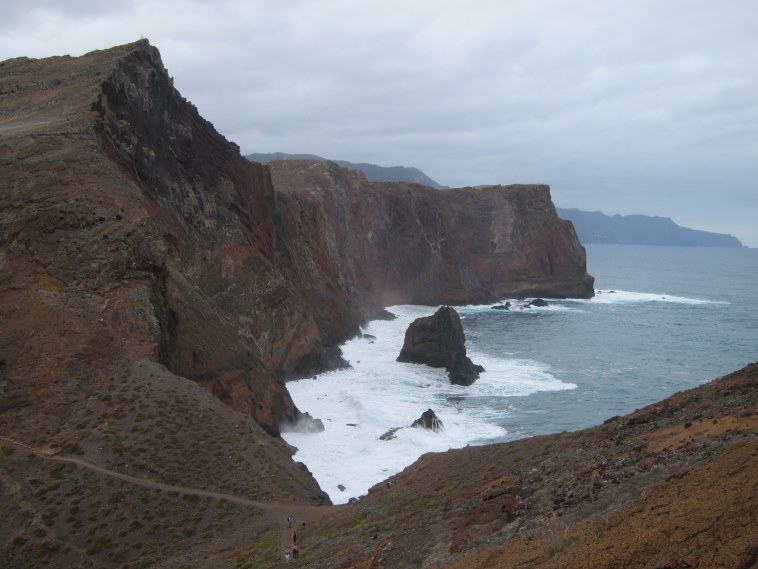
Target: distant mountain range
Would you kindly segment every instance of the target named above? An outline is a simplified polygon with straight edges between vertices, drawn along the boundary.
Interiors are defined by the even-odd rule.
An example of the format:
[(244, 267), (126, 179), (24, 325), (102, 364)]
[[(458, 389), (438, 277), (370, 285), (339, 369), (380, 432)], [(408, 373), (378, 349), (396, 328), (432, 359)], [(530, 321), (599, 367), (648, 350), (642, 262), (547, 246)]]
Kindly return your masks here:
[(641, 215), (616, 215), (610, 216), (600, 212), (589, 212), (571, 208), (556, 208), (559, 217), (572, 221), (582, 244), (624, 244), (714, 247), (743, 247), (742, 243), (736, 238), (730, 235), (709, 232), (682, 227), (669, 218)]
[(400, 166), (386, 167), (368, 163), (354, 163), (342, 160), (333, 160), (310, 154), (262, 153), (255, 153), (245, 156), (251, 160), (265, 164), (275, 160), (329, 160), (349, 169), (362, 171), (369, 181), (380, 182), (413, 182), (439, 189), (445, 188), (417, 168)]
[[(669, 218), (643, 215), (614, 215), (610, 216), (598, 211), (590, 212), (572, 208), (556, 208), (559, 217), (572, 221), (582, 244), (623, 244), (716, 247), (743, 247), (742, 243), (732, 235), (715, 233), (682, 227)], [(362, 171), (369, 181), (384, 182), (414, 182), (440, 189), (446, 188), (432, 179), (419, 169), (412, 167), (385, 167), (367, 163), (356, 163), (340, 160), (331, 160), (345, 168)], [(330, 160), (313, 154), (258, 153), (246, 155), (248, 159), (264, 164), (276, 160)]]

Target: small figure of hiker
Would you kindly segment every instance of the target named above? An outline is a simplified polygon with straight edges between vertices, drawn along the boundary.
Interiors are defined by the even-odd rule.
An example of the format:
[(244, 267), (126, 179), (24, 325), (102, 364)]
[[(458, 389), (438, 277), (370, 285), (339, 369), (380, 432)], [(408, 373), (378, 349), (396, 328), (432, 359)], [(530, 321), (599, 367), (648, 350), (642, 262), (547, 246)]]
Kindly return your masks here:
[(286, 548), (284, 556), (285, 562), (289, 562), (290, 560), (290, 550)]
[(292, 553), (293, 559), (298, 559), (300, 551), (298, 547), (295, 544), (292, 549)]
[(294, 546), (297, 542), (297, 533), (295, 532), (293, 532), (293, 544)]
[(288, 515), (287, 520), (287, 527), (290, 528), (292, 527), (292, 516), (290, 515)]

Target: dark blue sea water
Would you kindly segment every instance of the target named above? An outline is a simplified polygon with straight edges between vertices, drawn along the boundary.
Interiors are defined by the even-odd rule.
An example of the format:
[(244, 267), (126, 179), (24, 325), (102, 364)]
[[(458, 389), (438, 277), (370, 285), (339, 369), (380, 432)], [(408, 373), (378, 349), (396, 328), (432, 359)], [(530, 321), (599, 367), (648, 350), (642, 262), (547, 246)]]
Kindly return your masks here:
[[(520, 308), (523, 302), (510, 299), (514, 306), (509, 312), (484, 306), (456, 307), (463, 321), (469, 357), (487, 370), (471, 387), (451, 386), (444, 370), (396, 362), (407, 326), (413, 319), (434, 313), (436, 306), (390, 306), (398, 320), (374, 322), (364, 331), (375, 337), (351, 340), (342, 348), (353, 369), (320, 375), (316, 378), (286, 384), (299, 408), (324, 421), (326, 431), (316, 434), (285, 433), (286, 440), (300, 449), (294, 458), (305, 463), (336, 504), (364, 493), (372, 485), (403, 469), (424, 453), (473, 444), (483, 444), (597, 425), (613, 415), (625, 414), (670, 395), (737, 370), (758, 358), (758, 250), (593, 245), (587, 248), (588, 270), (595, 278), (596, 298), (589, 300), (549, 300), (544, 308)], [(433, 408), (446, 427), (439, 434), (403, 427), (390, 442), (379, 438), (389, 429), (408, 426), (428, 408)]]
[(577, 385), (573, 390), (539, 392), (526, 396), (509, 398), (500, 422), (508, 431), (506, 439), (587, 427), (614, 415), (625, 414), (676, 392), (715, 379), (758, 359), (758, 250), (608, 245), (587, 246), (588, 270), (595, 278), (595, 289), (600, 292), (593, 301), (554, 301), (549, 304), (571, 309), (563, 311), (544, 310), (477, 312), (467, 314), (463, 324), (470, 343), (486, 354), (506, 354), (546, 364), (554, 377)]

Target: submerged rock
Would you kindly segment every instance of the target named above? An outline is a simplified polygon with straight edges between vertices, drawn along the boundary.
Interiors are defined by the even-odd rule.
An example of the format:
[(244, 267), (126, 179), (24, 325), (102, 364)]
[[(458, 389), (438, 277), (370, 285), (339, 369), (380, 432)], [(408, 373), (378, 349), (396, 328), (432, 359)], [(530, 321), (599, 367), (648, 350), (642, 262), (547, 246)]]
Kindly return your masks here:
[(396, 438), (396, 434), (395, 433), (402, 427), (396, 427), (391, 429), (390, 429), (379, 437), (380, 440), (388, 441)]
[(451, 383), (461, 385), (470, 385), (478, 378), (480, 373), (484, 371), (483, 367), (475, 364), (466, 356), (464, 331), (458, 314), (453, 307), (443, 306), (432, 316), (420, 318), (411, 323), (406, 332), (403, 347), (396, 361), (414, 363), (421, 363), (434, 367), (444, 367), (448, 372)]
[(372, 320), (376, 320), (391, 321), (397, 319), (396, 315), (385, 309), (383, 309), (372, 318)]

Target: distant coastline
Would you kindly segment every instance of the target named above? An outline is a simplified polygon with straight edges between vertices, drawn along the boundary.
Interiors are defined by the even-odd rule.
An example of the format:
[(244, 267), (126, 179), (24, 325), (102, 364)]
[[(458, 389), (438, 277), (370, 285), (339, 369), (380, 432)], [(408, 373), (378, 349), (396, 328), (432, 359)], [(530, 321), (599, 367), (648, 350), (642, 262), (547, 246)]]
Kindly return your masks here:
[(727, 234), (714, 233), (682, 227), (669, 218), (643, 215), (616, 215), (610, 216), (598, 211), (589, 212), (571, 208), (556, 208), (558, 215), (562, 218), (572, 221), (582, 244), (615, 244), (708, 247), (740, 248), (745, 246), (735, 237)]

